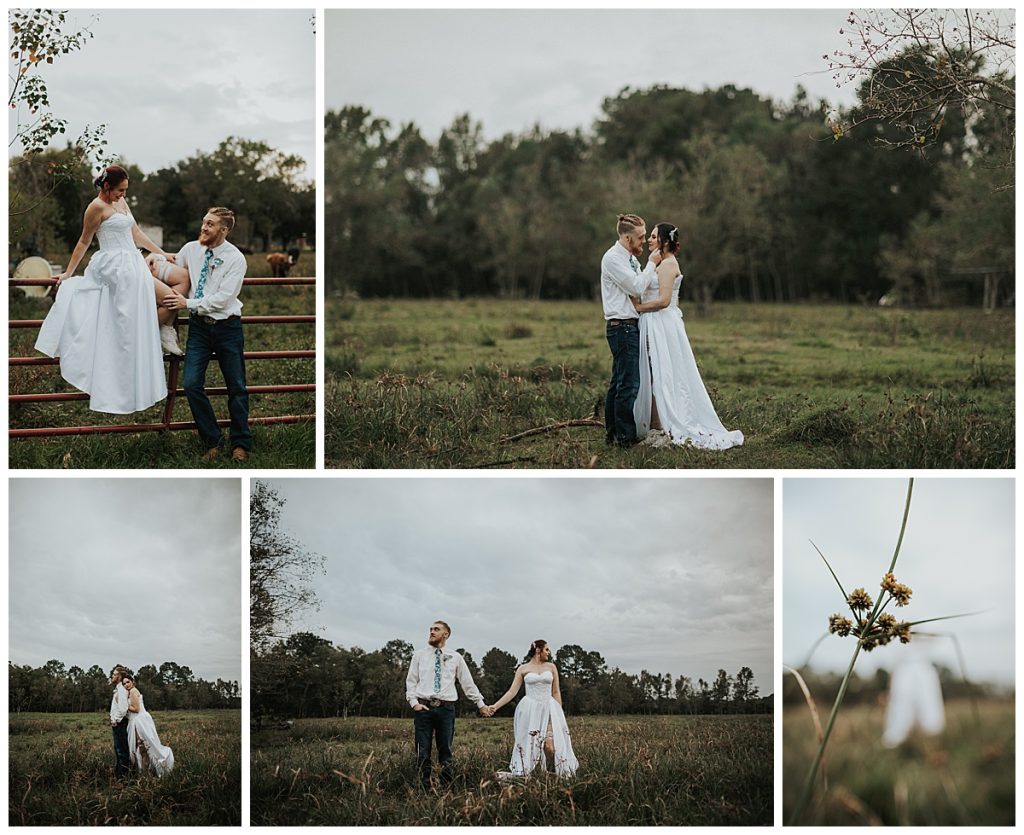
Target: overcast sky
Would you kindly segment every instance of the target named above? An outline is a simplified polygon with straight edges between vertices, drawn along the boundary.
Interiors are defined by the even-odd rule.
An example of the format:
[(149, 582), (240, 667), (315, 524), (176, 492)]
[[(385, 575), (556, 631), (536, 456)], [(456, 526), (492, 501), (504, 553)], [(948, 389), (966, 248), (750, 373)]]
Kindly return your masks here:
[[(969, 678), (1012, 685), (1014, 676), (1014, 496), (1012, 479), (916, 479), (903, 546), (894, 574), (913, 589), (912, 603), (902, 609), (890, 609), (899, 619), (916, 620), (981, 610), (981, 615), (927, 625), (928, 631), (954, 633), (962, 644)], [(889, 564), (897, 541), (906, 495), (907, 479), (790, 479), (784, 481), (783, 661), (792, 667), (803, 663), (815, 640), (826, 632), (828, 615), (845, 612), (841, 593), (809, 539), (821, 549), (848, 593), (861, 586), (877, 599), (878, 585)], [(844, 673), (853, 652), (853, 639), (829, 636), (814, 653), (812, 666)], [(910, 648), (896, 644), (859, 655), (857, 672), (868, 675), (879, 667), (891, 669)], [(921, 643), (932, 659), (958, 670), (953, 642), (947, 638)]]
[(460, 113), (468, 112), (490, 138), (527, 129), (538, 123), (547, 128), (589, 128), (599, 116), (602, 99), (615, 96), (623, 87), (647, 88), (659, 83), (697, 91), (730, 83), (778, 100), (791, 101), (798, 85), (804, 85), (813, 102), (824, 97), (834, 104), (852, 104), (855, 90), (837, 86), (821, 57), (846, 43), (840, 33), (849, 7), (833, 9), (757, 10), (638, 9), (632, 10), (326, 10), (325, 103), (328, 110), (348, 104), (364, 105), (396, 125), (413, 120), (431, 140)]
[(96, 663), (106, 671), (117, 662), (133, 668), (170, 661), (187, 666), (200, 678), (240, 680), (241, 652), (241, 488), (238, 479), (16, 479), (9, 480), (10, 522), (10, 661), (39, 667), (51, 658), (86, 669)]
[(322, 607), (294, 626), (314, 632), (338, 645), (376, 650), (395, 637), (422, 647), (432, 620), (443, 619), (454, 628), (450, 646), (469, 650), (478, 662), (494, 646), (521, 657), (534, 639), (545, 638), (554, 649), (570, 643), (601, 653), (609, 664), (631, 673), (647, 671), (712, 679), (720, 667), (734, 675), (744, 664), (752, 669), (763, 694), (772, 690), (772, 481), (764, 479), (624, 479), (337, 478), (271, 480), (286, 502), (280, 525), (327, 559), (326, 574), (316, 584)]
[(67, 13), (67, 33), (89, 25), (94, 35), (80, 51), (60, 56), (43, 73), (54, 114), (68, 120), (67, 136), (76, 138), (87, 125), (107, 124), (108, 151), (150, 173), (200, 152), (210, 153), (229, 135), (263, 141), (282, 152), (298, 154), (307, 162), (309, 178), (313, 177), (315, 160), (315, 44), (311, 10), (140, 10), (105, 9), (97, 11), (72, 10)]

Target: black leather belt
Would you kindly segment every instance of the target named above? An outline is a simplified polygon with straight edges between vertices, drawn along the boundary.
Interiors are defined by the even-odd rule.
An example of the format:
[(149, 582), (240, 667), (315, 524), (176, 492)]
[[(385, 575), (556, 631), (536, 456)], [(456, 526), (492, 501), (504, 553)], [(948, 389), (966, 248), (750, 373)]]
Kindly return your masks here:
[(632, 319), (611, 319), (607, 320), (607, 325), (613, 327), (618, 326), (622, 324), (635, 324), (639, 322), (637, 318)]
[(213, 326), (222, 323), (240, 319), (242, 317), (238, 314), (230, 316), (224, 319), (216, 319), (212, 317), (193, 313), (192, 317), (199, 320), (205, 324)]
[(417, 697), (418, 704), (433, 708), (445, 705), (451, 705), (455, 704), (455, 701), (447, 701), (436, 698), (426, 699)]

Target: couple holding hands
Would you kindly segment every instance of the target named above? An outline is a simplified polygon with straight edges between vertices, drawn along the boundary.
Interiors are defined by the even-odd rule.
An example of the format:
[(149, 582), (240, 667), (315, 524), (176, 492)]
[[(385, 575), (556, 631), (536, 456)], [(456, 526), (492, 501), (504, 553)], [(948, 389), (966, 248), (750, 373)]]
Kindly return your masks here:
[(509, 771), (497, 773), (499, 777), (525, 777), (542, 768), (563, 777), (573, 776), (578, 768), (562, 706), (557, 672), (546, 641), (536, 640), (532, 643), (525, 662), (516, 669), (510, 689), (492, 705), (486, 705), (462, 656), (445, 648), (452, 631), (446, 622), (436, 621), (430, 627), (427, 646), (416, 651), (412, 657), (406, 684), (407, 699), (414, 712), (414, 726), (418, 769), (423, 787), (430, 788), (432, 745), (436, 743), (441, 771), (441, 785), (448, 786), (454, 778), (451, 747), (454, 736), (457, 681), (468, 698), (476, 704), (481, 714), (488, 717), (513, 700), (525, 684), (525, 695), (517, 706), (514, 717), (514, 741)]

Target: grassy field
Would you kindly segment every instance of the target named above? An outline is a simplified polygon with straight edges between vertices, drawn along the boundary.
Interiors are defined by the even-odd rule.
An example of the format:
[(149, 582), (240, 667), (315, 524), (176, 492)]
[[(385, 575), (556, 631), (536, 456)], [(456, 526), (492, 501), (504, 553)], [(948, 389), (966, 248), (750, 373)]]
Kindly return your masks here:
[(571, 419), (600, 418), (611, 363), (597, 302), (354, 300), (331, 298), (326, 301), (325, 443), (328, 466), (352, 468), (494, 467), (611, 468), (848, 468), (943, 467), (997, 468), (1014, 467), (1014, 311), (947, 310), (925, 311), (833, 306), (718, 305), (712, 318), (700, 319), (684, 304), (688, 333), (710, 394), (726, 427), (744, 431), (745, 446), (721, 453), (693, 449), (607, 448), (602, 426), (578, 426), (507, 441), (517, 433)]
[[(1014, 708), (1012, 702), (982, 701), (977, 720), (969, 702), (947, 703), (947, 729), (941, 737), (931, 739), (919, 738), (891, 751), (881, 746), (884, 712), (880, 706), (842, 707), (826, 753), (829, 791), (823, 795), (820, 782), (802, 823), (816, 825), (943, 825), (1010, 826), (1014, 825), (1015, 793)], [(806, 708), (791, 708), (784, 712), (783, 739), (784, 775), (784, 819), (788, 821), (817, 747), (815, 733)]]
[(174, 750), (176, 768), (162, 779), (134, 774), (122, 784), (113, 778), (114, 756), (111, 731), (105, 714), (9, 714), (9, 825), (175, 825), (180, 826), (241, 825), (241, 758), (240, 711), (185, 711), (153, 712), (162, 741)]
[(512, 744), (512, 719), (458, 718), (453, 749), (458, 777), (452, 792), (423, 792), (417, 779), (411, 719), (360, 718), (297, 721), (291, 730), (254, 732), (251, 737), (251, 824), (256, 825), (771, 825), (773, 812), (772, 721), (769, 716), (700, 717), (631, 717), (569, 717), (570, 727), (580, 769), (574, 780), (560, 781), (552, 777), (499, 783), (495, 771), (507, 768)]
[[(194, 430), (168, 433), (11, 439), (9, 458), (11, 468), (193, 468), (199, 466), (230, 469), (238, 468), (227, 459), (213, 464), (201, 464), (198, 457), (204, 451)], [(305, 424), (254, 426), (255, 451), (249, 465), (264, 468), (311, 468), (315, 466), (315, 430), (312, 421)], [(136, 415), (117, 416), (92, 413), (85, 402), (13, 405), (10, 410), (11, 428), (110, 423), (149, 423), (161, 421), (164, 401)], [(242, 294), (245, 315), (284, 315), (315, 313), (315, 286), (277, 287), (245, 287)], [(313, 349), (316, 343), (313, 324), (291, 325), (248, 325), (245, 331), (246, 351)], [(249, 386), (315, 382), (315, 361), (311, 359), (253, 360), (246, 365)], [(60, 377), (56, 366), (21, 367), (10, 371), (11, 394), (74, 391)], [(314, 393), (290, 394), (254, 394), (250, 396), (250, 416), (315, 413)], [(49, 307), (47, 302), (25, 298), (18, 289), (10, 290), (9, 313), (11, 319), (42, 319)], [(9, 330), (10, 356), (36, 356), (32, 346), (38, 333), (35, 329)], [(183, 396), (176, 400), (173, 420), (192, 421), (187, 402)], [(207, 375), (208, 387), (223, 386), (223, 380), (214, 361)], [(217, 416), (227, 418), (226, 397), (212, 397)], [(293, 275), (312, 275), (312, 255), (305, 256), (311, 262), (293, 270)], [(180, 342), (185, 345), (187, 326), (179, 330)], [(261, 257), (251, 255), (249, 260), (258, 265)]]

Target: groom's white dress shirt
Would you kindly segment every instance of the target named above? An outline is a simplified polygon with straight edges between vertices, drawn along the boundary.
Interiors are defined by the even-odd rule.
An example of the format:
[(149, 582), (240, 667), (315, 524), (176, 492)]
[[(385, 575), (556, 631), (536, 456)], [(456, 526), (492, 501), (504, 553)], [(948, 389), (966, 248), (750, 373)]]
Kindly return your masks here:
[(124, 718), (128, 711), (129, 704), (127, 691), (119, 681), (116, 687), (112, 699), (110, 713), (110, 720), (112, 725), (117, 725)]
[(479, 707), (484, 706), (485, 702), (474, 682), (465, 660), (459, 653), (447, 649), (441, 648), (441, 677), (439, 690), (434, 689), (436, 648), (428, 646), (414, 652), (407, 677), (407, 699), (410, 705), (414, 707), (418, 704), (418, 699), (430, 699), (434, 698), (450, 702), (457, 701), (456, 679), (461, 685), (465, 695)]
[(639, 261), (635, 265), (631, 260), (631, 254), (618, 241), (603, 255), (601, 263), (601, 289), (605, 319), (635, 319), (639, 316), (628, 296), (640, 296), (650, 283), (656, 272), (656, 265), (650, 260), (643, 270), (639, 271)]
[(177, 265), (187, 267), (190, 275), (190, 287), (187, 307), (190, 313), (217, 319), (224, 319), (241, 314), (242, 302), (238, 299), (247, 266), (244, 255), (230, 242), (226, 241), (213, 249), (213, 258), (204, 287), (203, 297), (196, 300), (195, 295), (198, 286), (207, 249), (197, 241), (189, 241), (179, 252), (176, 258)]

